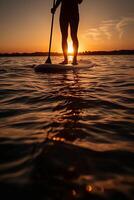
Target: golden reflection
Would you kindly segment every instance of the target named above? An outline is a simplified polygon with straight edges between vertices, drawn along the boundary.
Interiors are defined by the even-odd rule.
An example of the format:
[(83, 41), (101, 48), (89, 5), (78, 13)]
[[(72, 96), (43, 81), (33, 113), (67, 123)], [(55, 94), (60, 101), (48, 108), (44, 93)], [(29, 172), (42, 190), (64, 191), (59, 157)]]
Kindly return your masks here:
[(64, 142), (66, 140), (63, 138), (57, 137), (53, 137), (52, 139), (53, 141), (57, 141)]
[(73, 196), (77, 196), (75, 195), (77, 194), (75, 190), (73, 190), (72, 193)]
[[(74, 72), (69, 74), (67, 73), (61, 74), (61, 77), (58, 83), (61, 85), (61, 83), (64, 87), (64, 90), (60, 90), (58, 95), (59, 95), (64, 98), (65, 105), (65, 109), (59, 114), (59, 109), (61, 109), (61, 106), (64, 106), (60, 103), (56, 103), (56, 104), (52, 110), (53, 112), (53, 116), (51, 121), (60, 125), (62, 128), (62, 129), (58, 127), (60, 126), (55, 127), (55, 125), (51, 128), (51, 132), (52, 134), (54, 130), (54, 135), (50, 134), (50, 137), (47, 137), (56, 142), (64, 142), (71, 141), (71, 142), (76, 140), (78, 136), (79, 132), (78, 123), (80, 116), (81, 110), (78, 105), (79, 105), (79, 100), (81, 103), (81, 99), (78, 97), (78, 93), (80, 95), (81, 88), (80, 86), (78, 73), (74, 71)], [(50, 77), (48, 75), (48, 79), (49, 87), (55, 87), (55, 83), (50, 81), (49, 80)], [(76, 102), (77, 100), (77, 104)]]
[(68, 56), (68, 61), (71, 62), (73, 61), (73, 56), (71, 55)]
[(93, 191), (93, 189), (91, 185), (87, 185), (89, 186), (86, 186), (86, 191), (89, 192)]

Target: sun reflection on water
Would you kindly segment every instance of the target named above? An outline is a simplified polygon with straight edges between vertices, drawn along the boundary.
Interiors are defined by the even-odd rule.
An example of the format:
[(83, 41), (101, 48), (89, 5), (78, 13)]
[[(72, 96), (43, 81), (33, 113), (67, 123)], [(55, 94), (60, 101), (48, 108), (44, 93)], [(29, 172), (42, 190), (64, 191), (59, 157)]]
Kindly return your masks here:
[(71, 55), (68, 56), (68, 61), (71, 62), (73, 61), (73, 56)]

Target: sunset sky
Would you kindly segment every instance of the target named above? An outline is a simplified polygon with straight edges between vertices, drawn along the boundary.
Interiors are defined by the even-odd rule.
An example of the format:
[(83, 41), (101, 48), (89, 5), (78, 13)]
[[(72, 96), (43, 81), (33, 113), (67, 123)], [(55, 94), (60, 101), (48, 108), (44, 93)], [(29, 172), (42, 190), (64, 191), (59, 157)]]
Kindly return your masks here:
[[(80, 7), (80, 20), (79, 33), (80, 47), (79, 51), (91, 50), (92, 51), (97, 50), (130, 49), (134, 49), (134, 0), (84, 0)], [(24, 52), (47, 51), (49, 40), (51, 17), (50, 10), (53, 0), (0, 0), (0, 52)], [(58, 10), (55, 19), (54, 33), (52, 51), (56, 51), (61, 52), (61, 38), (59, 26), (59, 8)]]

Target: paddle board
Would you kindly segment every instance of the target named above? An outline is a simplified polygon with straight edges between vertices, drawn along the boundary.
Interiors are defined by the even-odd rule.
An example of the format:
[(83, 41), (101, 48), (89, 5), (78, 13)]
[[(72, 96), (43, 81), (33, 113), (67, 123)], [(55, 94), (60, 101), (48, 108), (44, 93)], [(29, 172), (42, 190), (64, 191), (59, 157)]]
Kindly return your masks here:
[(92, 67), (95, 65), (92, 63), (88, 64), (85, 64), (87, 65), (83, 64), (75, 65), (69, 64), (65, 65), (59, 64), (44, 64), (38, 65), (34, 67), (35, 72), (42, 72), (46, 73), (53, 72), (63, 72), (69, 70), (76, 70), (88, 68)]

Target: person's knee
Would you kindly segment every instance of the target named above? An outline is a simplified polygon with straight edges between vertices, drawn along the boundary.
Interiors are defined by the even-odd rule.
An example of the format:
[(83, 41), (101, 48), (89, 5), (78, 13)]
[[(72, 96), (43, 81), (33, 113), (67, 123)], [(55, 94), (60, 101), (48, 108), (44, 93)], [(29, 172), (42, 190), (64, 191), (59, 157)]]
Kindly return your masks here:
[(77, 33), (76, 31), (72, 30), (71, 31), (71, 37), (73, 41), (74, 41), (78, 40)]
[(77, 44), (78, 43), (78, 39), (77, 34), (71, 34), (71, 37), (74, 43)]
[(64, 32), (62, 32), (62, 41), (67, 41), (68, 35), (68, 33)]

